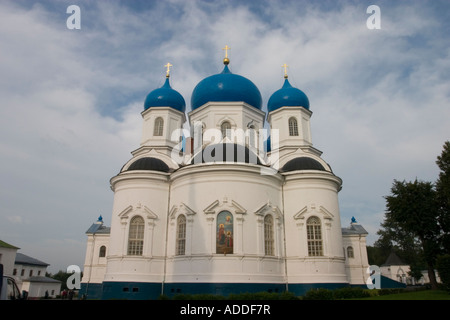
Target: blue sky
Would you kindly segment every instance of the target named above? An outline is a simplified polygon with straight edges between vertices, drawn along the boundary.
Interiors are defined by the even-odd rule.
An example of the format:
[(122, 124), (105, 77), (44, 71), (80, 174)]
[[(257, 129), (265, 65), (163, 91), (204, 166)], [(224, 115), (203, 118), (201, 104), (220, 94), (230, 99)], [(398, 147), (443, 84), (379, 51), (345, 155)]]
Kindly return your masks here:
[[(339, 195), (342, 225), (346, 227), (353, 215), (369, 232), (368, 243), (373, 244), (384, 215), (385, 202), (383, 197), (389, 194), (393, 179), (436, 181), (438, 170), (435, 161), (450, 133), (450, 3), (446, 1), (169, 1), (62, 1), (0, 1), (0, 202), (0, 239), (19, 247), (21, 252), (51, 264), (48, 271), (55, 272), (73, 264), (83, 266), (86, 243), (85, 232), (101, 213), (109, 226), (113, 197), (108, 182), (131, 156), (130, 152), (138, 148), (142, 129), (141, 113), (146, 95), (164, 83), (165, 63), (173, 63), (171, 85), (185, 97), (189, 113), (191, 92), (201, 79), (221, 71), (224, 45), (230, 45), (230, 70), (251, 79), (262, 93), (265, 112), (269, 96), (283, 85), (282, 64), (287, 63), (290, 83), (307, 93), (313, 114), (311, 121), (313, 143), (343, 182), (343, 188)], [(81, 30), (70, 30), (66, 28), (67, 7), (73, 4), (81, 7)], [(373, 3), (381, 8), (381, 30), (368, 30), (366, 8)]]

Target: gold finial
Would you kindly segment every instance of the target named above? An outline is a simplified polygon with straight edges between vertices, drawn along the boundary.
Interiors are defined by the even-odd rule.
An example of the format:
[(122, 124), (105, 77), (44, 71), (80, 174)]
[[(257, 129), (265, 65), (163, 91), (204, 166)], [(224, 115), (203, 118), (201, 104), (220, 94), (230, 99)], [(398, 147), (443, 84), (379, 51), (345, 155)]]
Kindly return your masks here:
[(232, 49), (227, 45), (221, 50), (225, 50), (225, 57), (223, 61), (225, 65), (228, 65), (230, 61), (228, 57), (228, 50)]
[(282, 66), (284, 69), (284, 78), (287, 79), (288, 77), (287, 73), (287, 69), (288, 65), (286, 63), (283, 65)]
[(166, 77), (169, 78), (170, 76), (170, 67), (174, 66), (168, 62), (165, 66), (167, 68), (166, 73)]

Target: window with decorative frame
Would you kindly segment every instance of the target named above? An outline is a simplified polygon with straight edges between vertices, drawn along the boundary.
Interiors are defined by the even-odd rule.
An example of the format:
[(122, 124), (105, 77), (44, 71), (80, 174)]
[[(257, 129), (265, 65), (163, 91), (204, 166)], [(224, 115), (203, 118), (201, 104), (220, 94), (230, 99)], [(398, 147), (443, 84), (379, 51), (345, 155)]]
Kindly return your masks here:
[(306, 225), (307, 230), (307, 234), (308, 256), (323, 256), (323, 245), (321, 227), (321, 222), (319, 218), (315, 216), (311, 216), (313, 217), (308, 218)]
[(154, 130), (153, 136), (161, 136), (163, 135), (164, 121), (162, 117), (159, 117), (155, 119)]
[(228, 137), (229, 139), (231, 136), (231, 131), (230, 133), (231, 127), (231, 123), (227, 121), (225, 121), (221, 124), (221, 128), (222, 138)]
[(274, 240), (273, 219), (272, 215), (266, 215), (264, 219), (264, 243), (265, 255), (272, 256), (274, 256)]
[(347, 247), (347, 257), (350, 258), (354, 258), (354, 251), (352, 246), (348, 246), (350, 247)]
[(293, 117), (291, 117), (288, 122), (289, 124), (289, 135), (292, 136), (297, 136), (299, 135), (298, 130), (298, 126), (297, 119)]
[(136, 216), (131, 219), (130, 223), (128, 241), (128, 248), (127, 255), (143, 255), (144, 229), (145, 225), (144, 220), (141, 216)]
[(99, 250), (99, 257), (105, 257), (106, 255), (106, 246), (101, 246)]
[(186, 217), (183, 215), (179, 215), (177, 219), (176, 241), (176, 255), (185, 255), (186, 235)]

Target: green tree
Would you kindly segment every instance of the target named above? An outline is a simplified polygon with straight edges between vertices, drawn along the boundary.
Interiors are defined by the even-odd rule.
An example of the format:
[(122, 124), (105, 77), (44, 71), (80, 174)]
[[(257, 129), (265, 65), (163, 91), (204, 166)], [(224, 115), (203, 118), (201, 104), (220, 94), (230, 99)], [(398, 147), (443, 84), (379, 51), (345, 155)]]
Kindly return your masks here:
[(440, 249), (439, 242), (441, 231), (439, 224), (437, 221), (439, 214), (436, 192), (431, 182), (421, 182), (416, 179), (414, 182), (403, 182), (395, 180), (391, 189), (391, 195), (385, 197), (386, 201), (386, 206), (385, 219), (381, 226), (384, 228), (377, 233), (381, 235), (380, 243), (390, 242), (393, 246), (397, 245), (402, 250), (405, 260), (409, 262), (414, 262), (414, 269), (418, 269), (417, 264), (422, 256), (427, 266), (430, 282), (433, 288), (437, 288), (436, 278), (434, 273), (435, 261)]
[(380, 266), (385, 262), (387, 258), (389, 253), (384, 252), (381, 247), (377, 246), (367, 246), (367, 250), (368, 260), (369, 265), (375, 265)]
[(437, 199), (439, 207), (439, 212), (438, 221), (440, 225), (442, 230), (441, 239), (442, 246), (444, 253), (450, 253), (450, 141), (446, 141), (443, 147), (443, 150), (440, 156), (437, 157), (436, 163), (440, 170), (439, 176), (436, 185)]
[(438, 257), (436, 265), (438, 271), (442, 282), (442, 284), (445, 290), (450, 291), (450, 254), (446, 254)]

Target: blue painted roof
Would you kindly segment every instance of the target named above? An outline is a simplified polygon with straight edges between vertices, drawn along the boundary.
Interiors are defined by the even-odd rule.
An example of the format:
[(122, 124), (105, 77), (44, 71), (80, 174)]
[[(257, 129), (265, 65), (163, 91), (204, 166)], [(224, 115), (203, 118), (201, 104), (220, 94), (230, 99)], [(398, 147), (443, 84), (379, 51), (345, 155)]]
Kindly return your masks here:
[(165, 106), (171, 107), (181, 112), (185, 112), (185, 101), (183, 97), (180, 93), (175, 90), (171, 88), (168, 76), (164, 84), (161, 88), (159, 88), (154, 90), (147, 95), (144, 105), (144, 111), (151, 107), (161, 107)]
[(287, 78), (286, 77), (283, 87), (275, 92), (269, 99), (268, 104), (268, 111), (270, 112), (275, 110), (284, 106), (301, 106), (309, 110), (309, 100), (305, 93), (299, 89), (292, 87)]
[(343, 235), (347, 235), (358, 234), (356, 235), (364, 234), (368, 234), (368, 233), (361, 225), (357, 224), (352, 224), (350, 227), (346, 228), (341, 228), (342, 233)]
[(210, 76), (200, 81), (194, 89), (191, 98), (191, 103), (192, 111), (211, 101), (217, 102), (242, 101), (260, 110), (262, 106), (262, 98), (259, 90), (253, 82), (242, 76), (231, 73), (231, 72), (226, 64), (222, 72), (218, 74)]
[(102, 221), (98, 221), (94, 223), (93, 223), (90, 227), (86, 232), (86, 234), (99, 234), (97, 233), (109, 234), (110, 232), (110, 227), (107, 227), (103, 226), (103, 222)]

